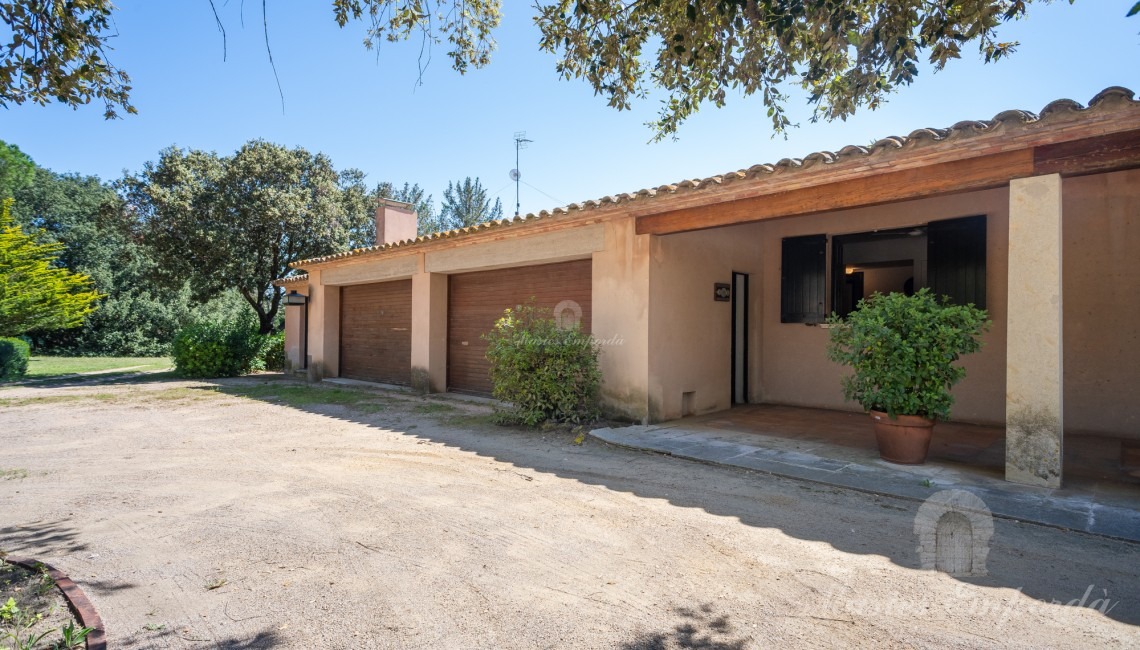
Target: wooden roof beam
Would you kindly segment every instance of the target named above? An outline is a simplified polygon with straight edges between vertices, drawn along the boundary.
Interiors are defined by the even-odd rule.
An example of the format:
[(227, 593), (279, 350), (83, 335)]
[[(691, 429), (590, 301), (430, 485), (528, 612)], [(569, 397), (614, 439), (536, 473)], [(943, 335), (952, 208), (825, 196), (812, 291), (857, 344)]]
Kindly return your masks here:
[(898, 171), (889, 171), (860, 178), (801, 188), (705, 206), (688, 208), (639, 217), (636, 226), (637, 234), (665, 234), (725, 226), (756, 221), (876, 205), (949, 193), (987, 189), (1005, 185), (1011, 178), (1033, 176), (1034, 162), (1032, 149), (1023, 149)]
[(939, 195), (1004, 187), (1011, 179), (1056, 173), (1072, 176), (1140, 168), (1140, 130), (1132, 130), (1054, 144), (1043, 145), (897, 171), (887, 170), (860, 178), (821, 184), (702, 206), (685, 208), (637, 217), (637, 234), (666, 234), (831, 211), (878, 205)]

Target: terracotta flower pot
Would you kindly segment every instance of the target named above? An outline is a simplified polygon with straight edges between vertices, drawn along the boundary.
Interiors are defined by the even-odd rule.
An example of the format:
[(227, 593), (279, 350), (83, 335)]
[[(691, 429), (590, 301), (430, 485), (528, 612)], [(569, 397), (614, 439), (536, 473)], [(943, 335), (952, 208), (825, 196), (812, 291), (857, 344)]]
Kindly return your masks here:
[(872, 410), (870, 414), (872, 420), (881, 458), (892, 463), (913, 465), (925, 463), (935, 421), (924, 417), (903, 415), (892, 418), (886, 413)]

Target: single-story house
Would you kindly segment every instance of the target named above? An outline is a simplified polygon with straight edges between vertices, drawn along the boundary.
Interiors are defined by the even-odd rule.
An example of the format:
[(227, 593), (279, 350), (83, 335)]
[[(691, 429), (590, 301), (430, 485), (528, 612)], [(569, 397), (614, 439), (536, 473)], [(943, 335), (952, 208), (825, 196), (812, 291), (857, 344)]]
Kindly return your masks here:
[(982, 351), (963, 360), (970, 374), (955, 390), (954, 419), (1007, 427), (1006, 476), (1012, 481), (1059, 486), (1063, 429), (1140, 440), (1140, 103), (1128, 89), (1112, 87), (1094, 96), (1087, 107), (1070, 100), (1053, 101), (1038, 114), (1010, 109), (986, 121), (969, 121), (876, 142), (614, 196), (440, 234), (415, 237), (415, 215), (405, 203), (385, 202), (377, 211), (377, 246), (297, 262), (302, 273), (281, 282), (304, 305), (286, 308), (287, 351), (291, 364), (314, 378), (341, 377), (420, 386), (423, 390), (490, 392), (482, 338), (503, 310), (531, 299), (579, 322), (601, 342), (605, 405), (615, 414), (647, 423), (726, 409), (745, 402), (855, 410), (841, 395), (841, 368), (827, 360), (825, 315), (849, 310), (862, 295), (923, 287), (987, 308), (993, 321)]

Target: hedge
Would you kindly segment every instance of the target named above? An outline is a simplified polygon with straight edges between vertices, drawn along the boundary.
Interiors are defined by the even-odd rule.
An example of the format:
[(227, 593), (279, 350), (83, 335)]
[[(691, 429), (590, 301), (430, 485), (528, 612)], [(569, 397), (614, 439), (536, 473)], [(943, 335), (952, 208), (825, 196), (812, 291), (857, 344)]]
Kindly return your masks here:
[(26, 374), (30, 353), (30, 347), (27, 342), (17, 338), (5, 338), (0, 338), (0, 381), (8, 381), (20, 378)]

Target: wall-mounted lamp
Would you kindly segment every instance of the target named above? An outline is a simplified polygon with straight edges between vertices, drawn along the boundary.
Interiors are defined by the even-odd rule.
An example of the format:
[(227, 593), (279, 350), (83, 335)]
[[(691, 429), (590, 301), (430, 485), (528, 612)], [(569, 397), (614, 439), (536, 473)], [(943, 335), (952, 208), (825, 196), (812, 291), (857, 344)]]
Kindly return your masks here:
[(307, 304), (307, 296), (300, 294), (298, 291), (294, 290), (285, 295), (285, 305), (297, 305), (302, 306)]

